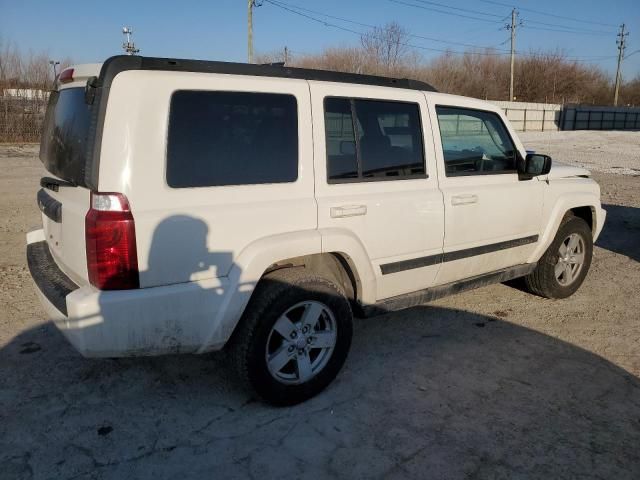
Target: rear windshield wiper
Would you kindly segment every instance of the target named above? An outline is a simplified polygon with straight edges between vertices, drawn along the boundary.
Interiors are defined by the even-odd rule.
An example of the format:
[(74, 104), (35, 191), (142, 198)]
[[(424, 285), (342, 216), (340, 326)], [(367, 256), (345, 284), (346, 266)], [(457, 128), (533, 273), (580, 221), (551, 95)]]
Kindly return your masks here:
[(50, 177), (42, 177), (40, 181), (41, 187), (57, 192), (60, 187), (74, 187), (78, 186), (75, 183), (71, 182)]

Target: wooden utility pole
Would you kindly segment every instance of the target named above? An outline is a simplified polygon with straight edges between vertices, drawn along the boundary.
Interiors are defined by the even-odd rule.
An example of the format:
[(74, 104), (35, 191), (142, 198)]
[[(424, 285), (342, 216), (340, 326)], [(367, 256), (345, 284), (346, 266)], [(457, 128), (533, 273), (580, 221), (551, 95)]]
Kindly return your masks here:
[(517, 12), (515, 8), (513, 8), (511, 18), (511, 24), (507, 26), (511, 32), (511, 44), (510, 67), (510, 78), (509, 97), (509, 101), (514, 101), (514, 75), (515, 53), (515, 44), (516, 24)]
[(621, 81), (621, 67), (622, 61), (624, 57), (624, 52), (626, 40), (626, 36), (628, 35), (628, 32), (625, 32), (625, 24), (623, 23), (620, 27), (620, 33), (616, 34), (620, 39), (616, 41), (618, 48), (618, 54), (616, 75), (615, 79), (614, 100), (614, 106), (618, 106), (619, 89)]
[(255, 0), (248, 0), (248, 63), (253, 63), (253, 8), (255, 4)]
[(284, 48), (284, 54), (283, 61), (285, 65), (288, 63), (288, 59), (289, 55), (288, 54), (288, 49), (286, 45)]

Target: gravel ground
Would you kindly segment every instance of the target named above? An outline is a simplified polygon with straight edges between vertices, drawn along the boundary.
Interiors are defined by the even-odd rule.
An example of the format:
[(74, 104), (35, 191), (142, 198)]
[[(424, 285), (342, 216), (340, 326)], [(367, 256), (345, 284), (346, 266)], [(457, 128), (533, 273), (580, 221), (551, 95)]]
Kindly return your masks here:
[(0, 147), (0, 421), (0, 478), (112, 479), (133, 478), (376, 478), (640, 478), (640, 296), (640, 177), (609, 174), (637, 171), (640, 133), (598, 132), (523, 134), (527, 146), (566, 162), (589, 164), (601, 186), (609, 218), (595, 250), (594, 263), (584, 285), (573, 297), (562, 301), (543, 300), (506, 285), (495, 285), (394, 314), (355, 322), (354, 344), (346, 366), (333, 385), (321, 395), (297, 407), (277, 409), (262, 405), (238, 387), (225, 368), (224, 354), (136, 359), (94, 360), (81, 358), (47, 320), (33, 292), (24, 258), (24, 232), (40, 223), (34, 197), (42, 171), (34, 147)]
[(519, 134), (526, 147), (535, 151), (552, 155), (553, 159), (565, 163), (583, 167), (595, 172), (611, 173), (621, 175), (640, 175), (640, 133), (636, 131), (567, 131), (565, 132), (523, 132)]

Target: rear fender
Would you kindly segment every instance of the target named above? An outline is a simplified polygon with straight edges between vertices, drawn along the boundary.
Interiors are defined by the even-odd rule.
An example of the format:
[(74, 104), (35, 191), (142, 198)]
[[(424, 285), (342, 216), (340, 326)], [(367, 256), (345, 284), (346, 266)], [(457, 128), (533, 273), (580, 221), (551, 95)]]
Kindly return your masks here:
[(256, 285), (269, 266), (283, 259), (319, 253), (321, 249), (321, 238), (317, 230), (310, 230), (276, 235), (267, 237), (254, 241), (243, 250), (234, 261), (228, 275), (229, 291), (225, 293), (223, 302), (198, 353), (221, 348), (230, 337), (238, 323)]

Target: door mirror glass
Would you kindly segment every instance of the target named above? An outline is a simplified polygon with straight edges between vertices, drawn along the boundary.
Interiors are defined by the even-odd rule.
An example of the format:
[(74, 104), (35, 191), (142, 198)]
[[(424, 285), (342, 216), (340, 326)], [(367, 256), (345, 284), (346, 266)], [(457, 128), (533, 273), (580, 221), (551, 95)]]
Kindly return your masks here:
[(523, 169), (520, 173), (527, 177), (531, 177), (548, 174), (550, 172), (552, 161), (551, 157), (546, 155), (540, 154), (530, 153), (526, 156), (524, 164)]

